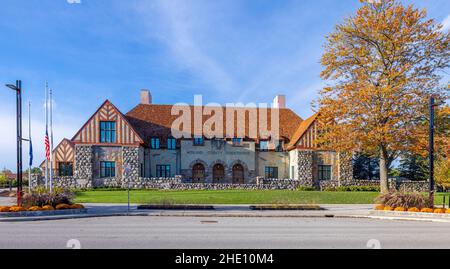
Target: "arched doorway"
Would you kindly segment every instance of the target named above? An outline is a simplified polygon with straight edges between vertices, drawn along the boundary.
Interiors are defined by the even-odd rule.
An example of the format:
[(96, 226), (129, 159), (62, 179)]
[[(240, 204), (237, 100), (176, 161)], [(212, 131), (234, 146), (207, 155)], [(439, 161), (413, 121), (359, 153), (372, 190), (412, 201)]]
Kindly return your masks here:
[(232, 180), (233, 184), (243, 184), (244, 182), (244, 167), (240, 164), (235, 164), (232, 168)]
[(193, 183), (199, 183), (204, 181), (205, 173), (205, 168), (202, 163), (198, 163), (194, 165), (192, 169), (192, 179)]
[(218, 183), (223, 181), (225, 176), (225, 170), (223, 165), (219, 163), (213, 166), (213, 183)]

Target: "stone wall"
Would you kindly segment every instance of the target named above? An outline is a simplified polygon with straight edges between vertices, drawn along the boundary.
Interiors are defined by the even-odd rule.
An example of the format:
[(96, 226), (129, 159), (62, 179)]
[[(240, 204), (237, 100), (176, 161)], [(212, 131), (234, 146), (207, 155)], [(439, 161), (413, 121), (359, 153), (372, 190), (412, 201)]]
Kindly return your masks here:
[[(94, 187), (121, 188), (125, 189), (129, 187), (133, 189), (164, 189), (187, 190), (212, 190), (235, 189), (272, 190), (278, 190), (282, 189), (289, 190), (294, 190), (302, 186), (311, 187), (311, 182), (306, 180), (278, 179), (265, 179), (259, 177), (255, 180), (246, 184), (214, 183), (191, 183), (185, 182), (181, 176), (177, 176), (170, 178), (146, 178), (138, 177), (132, 178), (128, 181), (122, 180), (122, 178), (108, 178), (96, 179), (88, 182), (71, 177), (54, 178), (54, 186), (77, 189)], [(392, 178), (389, 182), (390, 189), (394, 190), (410, 192), (416, 191), (425, 192), (428, 190), (428, 181), (398, 181)], [(348, 186), (368, 186), (379, 187), (379, 181), (373, 180), (347, 180), (345, 181), (321, 181), (315, 187), (319, 190), (324, 190), (329, 187)], [(45, 184), (41, 175), (32, 178), (32, 182), (33, 186)]]

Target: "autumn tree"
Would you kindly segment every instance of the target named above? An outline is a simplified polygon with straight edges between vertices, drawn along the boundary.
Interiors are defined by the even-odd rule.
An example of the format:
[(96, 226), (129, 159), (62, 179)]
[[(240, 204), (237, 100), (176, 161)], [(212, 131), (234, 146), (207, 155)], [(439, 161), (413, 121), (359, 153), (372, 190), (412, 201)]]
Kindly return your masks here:
[(388, 192), (388, 166), (401, 152), (414, 151), (417, 142), (415, 136), (416, 128), (426, 117), (428, 98), (433, 95), (442, 100), (446, 98), (446, 93), (440, 85), (441, 71), (449, 67), (450, 57), (450, 34), (442, 32), (442, 26), (431, 19), (426, 19), (426, 10), (420, 10), (411, 5), (407, 7), (395, 0), (370, 1), (366, 0), (355, 14), (336, 26), (335, 31), (328, 35), (324, 53), (321, 59), (324, 69), (321, 74), (322, 78), (329, 80), (329, 86), (320, 91), (320, 96), (316, 103), (316, 107), (320, 112), (320, 120), (323, 125), (319, 142), (340, 151), (362, 151), (379, 158), (381, 192)]

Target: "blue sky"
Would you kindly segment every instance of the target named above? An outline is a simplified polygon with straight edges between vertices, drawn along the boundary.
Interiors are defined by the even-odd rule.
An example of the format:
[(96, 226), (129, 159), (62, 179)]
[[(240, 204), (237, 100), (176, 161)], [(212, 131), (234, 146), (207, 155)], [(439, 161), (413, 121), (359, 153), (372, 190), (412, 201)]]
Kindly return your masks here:
[[(317, 91), (326, 83), (319, 78), (321, 68), (319, 62), (326, 34), (332, 31), (334, 26), (356, 10), (360, 5), (358, 0), (275, 1), (271, 0), (162, 0), (81, 0), (81, 4), (69, 4), (67, 0), (1, 0), (0, 5), (0, 83), (12, 83), (17, 79), (23, 80), (24, 92), (24, 114), (27, 115), (27, 103), (31, 100), (35, 159), (41, 161), (43, 157), (44, 111), (44, 85), (47, 80), (54, 93), (54, 123), (55, 145), (64, 137), (71, 137), (104, 100), (109, 98), (124, 114), (137, 104), (141, 87), (152, 91), (154, 103), (193, 102), (193, 94), (202, 94), (204, 102), (270, 102), (277, 93), (287, 94), (287, 105), (305, 119), (311, 114), (311, 101), (317, 97)], [(0, 123), (2, 130), (0, 137), (0, 167), (15, 168), (15, 101), (13, 93), (6, 89), (0, 91)], [(433, 0), (429, 1), (404, 1), (427, 9), (430, 17), (450, 25), (450, 0)], [(28, 124), (25, 118), (24, 127)]]

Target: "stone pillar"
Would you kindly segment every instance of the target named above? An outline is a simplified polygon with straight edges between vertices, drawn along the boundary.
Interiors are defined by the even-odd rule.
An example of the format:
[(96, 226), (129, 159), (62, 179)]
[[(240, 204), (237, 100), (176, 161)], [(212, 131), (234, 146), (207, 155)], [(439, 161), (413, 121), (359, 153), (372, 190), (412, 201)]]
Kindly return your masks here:
[(345, 181), (349, 181), (353, 180), (353, 169), (352, 158), (352, 154), (348, 153), (338, 153), (338, 170), (339, 168), (338, 178), (340, 182)]
[(89, 188), (92, 184), (93, 174), (93, 147), (84, 145), (75, 145), (75, 158), (74, 177), (79, 183), (81, 185)]
[(122, 174), (123, 183), (124, 182), (128, 182), (129, 180), (133, 181), (138, 179), (140, 176), (140, 172), (139, 151), (139, 147), (122, 147), (122, 167), (118, 168), (123, 170), (121, 171), (125, 171), (123, 169), (128, 166), (130, 169), (127, 175)]
[(305, 183), (312, 186), (314, 185), (313, 166), (313, 151), (307, 150), (299, 150), (298, 153), (298, 179), (302, 181), (307, 182)]

